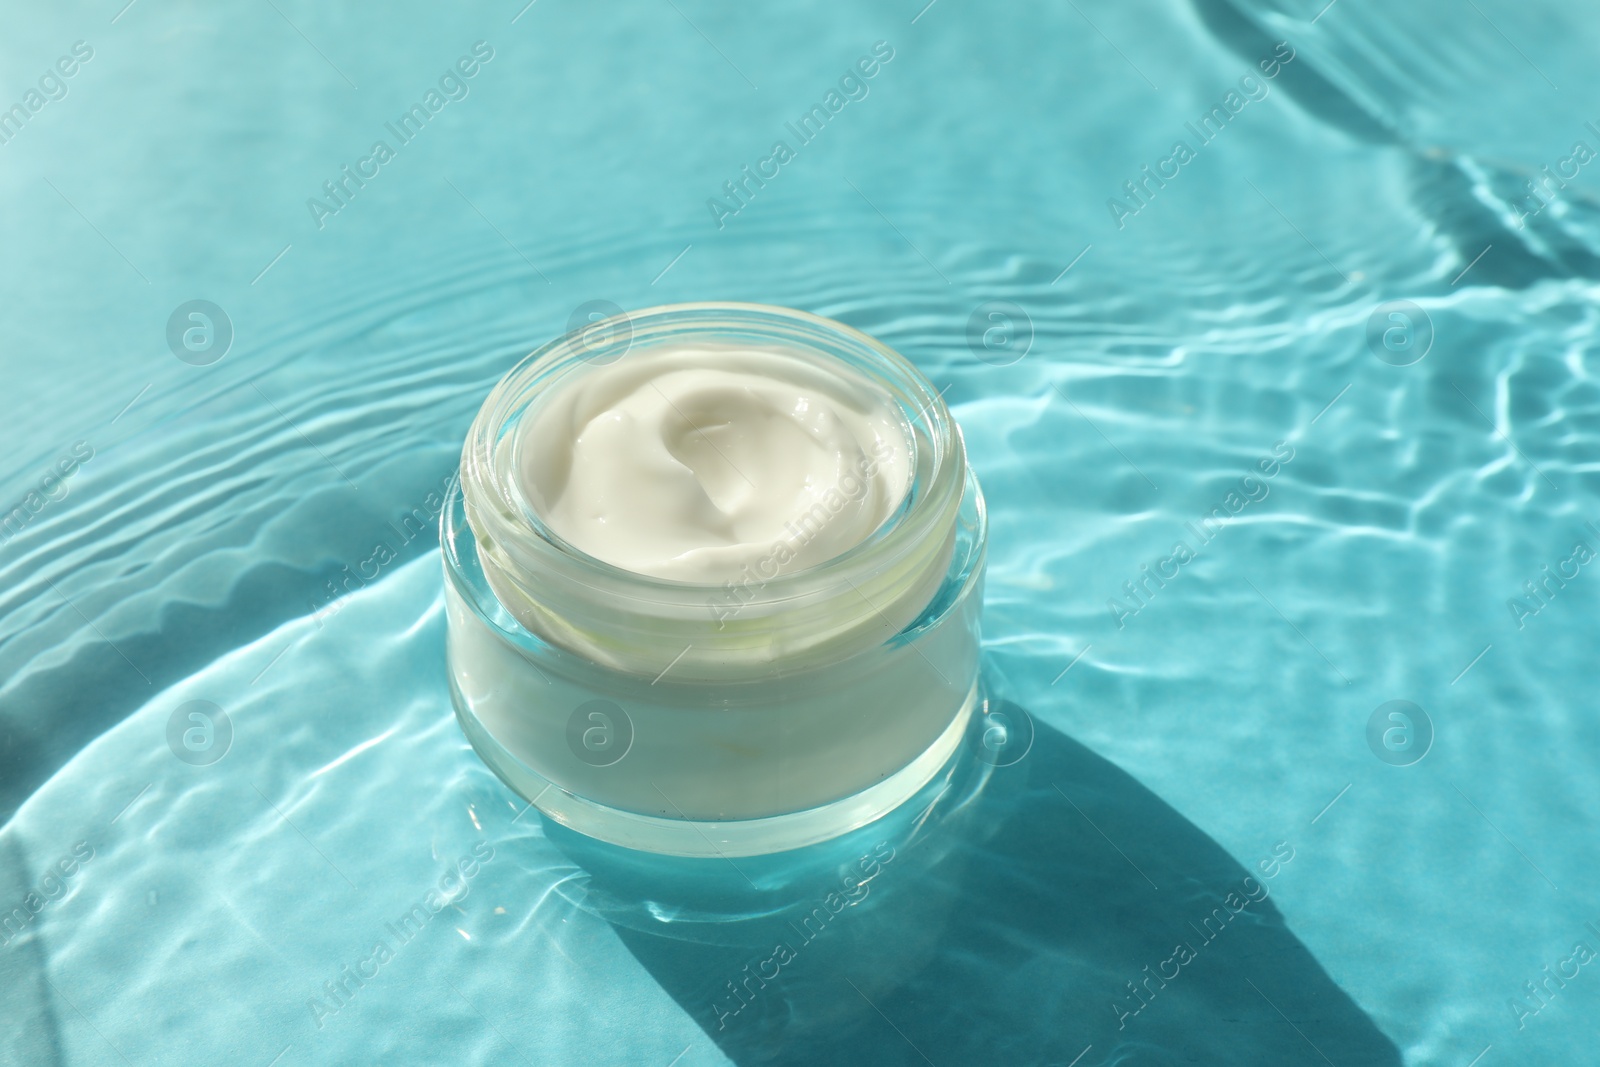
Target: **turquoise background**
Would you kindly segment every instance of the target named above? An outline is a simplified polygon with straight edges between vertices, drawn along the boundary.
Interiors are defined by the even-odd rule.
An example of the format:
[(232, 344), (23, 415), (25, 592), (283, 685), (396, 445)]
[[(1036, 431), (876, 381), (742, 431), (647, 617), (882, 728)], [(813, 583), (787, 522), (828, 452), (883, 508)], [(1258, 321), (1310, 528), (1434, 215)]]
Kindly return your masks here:
[[(18, 6), (0, 12), (0, 106), (28, 112), (0, 147), (0, 515), (26, 511), (0, 534), (0, 915), (27, 908), (23, 930), (0, 946), (0, 1063), (437, 1063), (1434, 1064), (1586, 1062), (1600, 1005), (1600, 970), (1570, 962), (1580, 941), (1600, 952), (1595, 578), (1574, 545), (1600, 546), (1596, 176), (1599, 22), (1578, 2), (1309, 0), (715, 5), (701, 1), (376, 4), (112, 2)], [(537, 822), (468, 750), (448, 707), (436, 535), (402, 532), (452, 472), (468, 422), (494, 381), (592, 300), (629, 308), (706, 298), (785, 304), (844, 320), (907, 354), (947, 393), (989, 501), (992, 535), (984, 630), (992, 680), (1035, 742), (973, 797), (968, 766), (919, 827), (897, 820), (803, 856), (711, 873), (607, 854)], [(880, 842), (897, 857), (739, 1017), (718, 1028), (724, 985)], [(493, 57), (330, 218), (307, 206), (480, 41)], [(324, 989), (480, 844), (494, 856), (335, 1013)], [(1132, 1017), (1128, 991), (1249, 874), (1268, 890)], [(191, 699), (224, 709), (232, 734), (209, 766), (175, 759), (168, 726)], [(1411, 765), (1372, 742), (1368, 721), (1391, 700), (1411, 701), (1431, 725), (1431, 748)], [(881, 40), (893, 54), (809, 144), (786, 132)], [(193, 299), (214, 302), (232, 328), (228, 351), (174, 354), (168, 319)], [(1218, 505), (1232, 517), (1165, 585), (1125, 590)], [(782, 138), (794, 155), (731, 216), (707, 206)], [(1194, 156), (1135, 202), (1124, 189), (1183, 140)], [(1233, 92), (1246, 99), (1209, 144), (1188, 130)], [(78, 41), (93, 53), (69, 78), (48, 75)]]

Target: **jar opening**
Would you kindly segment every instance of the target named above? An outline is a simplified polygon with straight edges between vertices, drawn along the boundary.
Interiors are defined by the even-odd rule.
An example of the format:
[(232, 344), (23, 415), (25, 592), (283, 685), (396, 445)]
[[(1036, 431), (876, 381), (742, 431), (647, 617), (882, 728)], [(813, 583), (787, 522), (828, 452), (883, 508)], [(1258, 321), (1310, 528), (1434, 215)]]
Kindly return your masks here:
[[(476, 535), (486, 575), (504, 605), (524, 626), (553, 642), (624, 670), (657, 671), (670, 661), (691, 672), (720, 676), (771, 671), (779, 663), (822, 661), (905, 626), (929, 604), (950, 561), (954, 525), (966, 478), (965, 456), (958, 431), (939, 393), (908, 361), (873, 339), (839, 323), (797, 311), (742, 304), (691, 304), (646, 309), (570, 333), (533, 353), (502, 380), (480, 410), (463, 451), (462, 486), (468, 521)], [(567, 448), (573, 412), (558, 401), (587, 382), (617, 377), (685, 346), (711, 352), (767, 353), (800, 353), (810, 373), (861, 383), (883, 399), (904, 444), (905, 485), (892, 509), (843, 551), (810, 561), (774, 542), (772, 552), (721, 581), (688, 581), (630, 570), (588, 552), (557, 530), (527, 490), (530, 450)], [(828, 519), (825, 507), (794, 528), (802, 537)], [(539, 432), (551, 410), (564, 415)]]

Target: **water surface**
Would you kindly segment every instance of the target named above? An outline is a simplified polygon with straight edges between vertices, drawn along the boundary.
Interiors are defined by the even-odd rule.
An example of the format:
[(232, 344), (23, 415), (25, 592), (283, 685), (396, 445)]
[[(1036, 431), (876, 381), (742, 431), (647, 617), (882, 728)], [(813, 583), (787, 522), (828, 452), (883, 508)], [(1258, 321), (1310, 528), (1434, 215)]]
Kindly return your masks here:
[[(0, 951), (1, 1054), (18, 1063), (1021, 1063), (1581, 1063), (1600, 1007), (1600, 979), (1569, 960), (1578, 941), (1597, 949), (1595, 580), (1574, 546), (1600, 547), (1596, 169), (1595, 22), (1577, 2), (1377, 5), (1366, 0), (1171, 0), (984, 8), (951, 1), (735, 10), (697, 3), (628, 3), (603, 16), (563, 0), (339, 11), (287, 0), (221, 7), (148, 1), (11, 10), (0, 34), (0, 103), (43, 101), (0, 149), (0, 336), (7, 379), (0, 491), (27, 511), (0, 543), (0, 908), (42, 906)], [(444, 680), (437, 536), (418, 531), (492, 382), (590, 300), (632, 308), (700, 298), (780, 303), (839, 318), (897, 347), (945, 389), (988, 497), (992, 534), (984, 635), (995, 684), (1037, 724), (1039, 744), (972, 797), (953, 786), (920, 831), (897, 823), (740, 884), (679, 887), (671, 863), (633, 872), (542, 825), (477, 762), (452, 719)], [(882, 840), (896, 859), (750, 1008), (720, 1027), (717, 1006), (769, 930)], [(1243, 878), (1284, 853), (1268, 890), (1135, 1015), (1127, 991)], [(187, 700), (211, 701), (232, 723), (225, 756), (202, 766), (175, 759), (168, 723)], [(1432, 722), (1431, 749), (1409, 767), (1381, 760), (1367, 739), (1374, 711), (1409, 700)], [(227, 353), (173, 354), (168, 319), (193, 299), (219, 305), (234, 334)], [(973, 314), (993, 300), (1021, 309), (998, 349), (968, 343)], [(1431, 343), (1421, 360), (1382, 347), (1393, 300)], [(456, 897), (403, 943), (387, 929), (433, 891)], [(781, 142), (793, 157), (735, 202), (725, 189)], [(433, 89), (442, 104), (405, 143), (388, 128)], [(807, 142), (789, 131), (833, 90), (844, 103)], [(39, 87), (79, 40), (93, 56)], [(873, 77), (840, 82), (883, 41)], [(1219, 507), (1231, 517), (1205, 538), (1190, 528)], [(329, 198), (346, 165), (374, 176)], [(59, 488), (46, 473), (91, 450)]]

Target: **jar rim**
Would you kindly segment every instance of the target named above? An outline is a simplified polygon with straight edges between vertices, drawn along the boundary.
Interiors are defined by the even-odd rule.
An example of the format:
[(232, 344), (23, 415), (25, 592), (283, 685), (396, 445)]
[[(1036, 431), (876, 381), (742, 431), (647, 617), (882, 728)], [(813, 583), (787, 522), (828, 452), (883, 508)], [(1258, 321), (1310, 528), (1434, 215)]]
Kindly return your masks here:
[[(488, 574), (506, 607), (531, 629), (571, 627), (586, 634), (628, 628), (627, 612), (658, 640), (675, 625), (680, 635), (731, 648), (774, 640), (774, 634), (753, 632), (752, 623), (761, 619), (796, 638), (811, 623), (823, 626), (824, 606), (853, 615), (856, 629), (864, 616), (876, 615), (897, 628), (911, 621), (927, 601), (906, 617), (902, 601), (923, 583), (931, 594), (944, 572), (967, 475), (964, 441), (940, 391), (908, 360), (878, 340), (846, 324), (801, 310), (738, 302), (697, 302), (651, 307), (584, 325), (534, 350), (502, 378), (480, 408), (464, 443), (461, 467), (463, 503)], [(867, 538), (824, 561), (743, 585), (734, 635), (721, 625), (707, 633), (708, 605), (733, 585), (664, 578), (631, 571), (586, 553), (549, 530), (525, 496), (506, 437), (517, 434), (521, 417), (542, 394), (589, 365), (602, 365), (659, 345), (698, 340), (717, 344), (746, 343), (800, 351), (824, 364), (837, 358), (881, 392), (900, 415), (910, 455), (911, 482), (901, 503)], [(885, 601), (900, 610), (879, 610)]]

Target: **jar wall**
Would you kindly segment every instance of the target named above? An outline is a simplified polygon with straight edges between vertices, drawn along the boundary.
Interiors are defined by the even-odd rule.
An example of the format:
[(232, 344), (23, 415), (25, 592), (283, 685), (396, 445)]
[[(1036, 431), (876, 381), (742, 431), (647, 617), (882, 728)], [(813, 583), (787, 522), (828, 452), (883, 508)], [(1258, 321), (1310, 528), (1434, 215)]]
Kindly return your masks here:
[[(457, 487), (453, 486), (444, 517), (449, 665), (459, 718), (481, 755), (519, 792), (552, 817), (592, 836), (662, 852), (721, 854), (772, 851), (830, 837), (884, 814), (925, 784), (953, 751), (973, 706), (977, 683), (985, 528), (981, 491), (970, 476), (961, 506), (950, 567), (928, 610), (909, 626), (834, 664), (718, 686), (616, 671), (550, 644), (525, 629), (499, 605), (483, 575)], [(611, 721), (589, 719), (582, 709), (597, 699), (615, 706), (600, 709)], [(581, 734), (592, 726), (601, 744), (591, 750)]]

